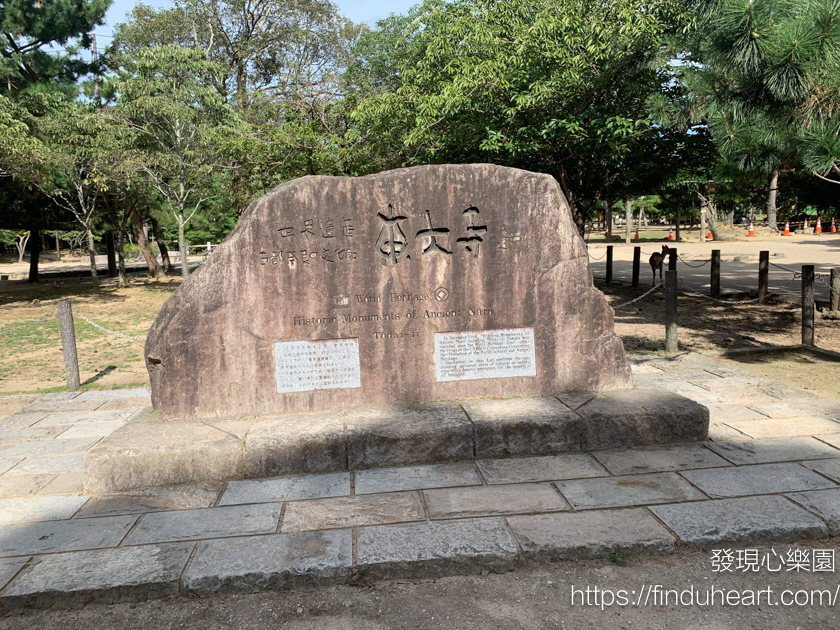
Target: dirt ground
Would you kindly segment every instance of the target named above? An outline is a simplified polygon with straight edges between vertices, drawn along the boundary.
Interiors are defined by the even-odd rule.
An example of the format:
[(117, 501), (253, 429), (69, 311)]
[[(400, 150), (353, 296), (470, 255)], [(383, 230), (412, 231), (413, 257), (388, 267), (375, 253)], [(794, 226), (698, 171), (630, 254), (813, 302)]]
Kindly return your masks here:
[[(107, 329), (134, 337), (143, 337), (165, 301), (178, 286), (181, 279), (173, 277), (162, 283), (136, 277), (129, 288), (119, 289), (114, 281), (105, 281), (100, 297), (93, 295), (92, 284), (88, 279), (71, 278), (58, 285), (53, 282), (29, 284), (24, 281), (7, 282), (0, 286), (0, 331), (33, 322), (55, 312), (58, 300), (71, 299), (74, 310)], [(0, 336), (0, 394), (9, 394), (60, 391), (66, 387), (58, 320), (54, 317), (23, 330)], [(102, 332), (78, 317), (74, 318), (80, 373), (84, 389), (105, 389), (142, 386), (149, 382), (143, 359), (143, 342), (116, 337)]]
[[(837, 604), (810, 602), (811, 591), (838, 589), (837, 573), (774, 572), (744, 573), (714, 573), (710, 564), (710, 551), (661, 557), (630, 558), (628, 566), (617, 566), (607, 561), (569, 561), (537, 567), (521, 567), (509, 573), (432, 579), (383, 581), (367, 586), (341, 586), (289, 592), (264, 592), (252, 595), (224, 595), (206, 599), (173, 598), (132, 604), (90, 605), (75, 611), (29, 611), (0, 614), (0, 630), (60, 629), (65, 630), (145, 630), (149, 629), (220, 630), (460, 630), (563, 629), (600, 628), (606, 630), (722, 630), (726, 628), (773, 630), (826, 630), (840, 628)], [(674, 590), (731, 589), (746, 599), (745, 591), (763, 591), (762, 599), (750, 605), (721, 605), (718, 594), (714, 606), (678, 605), (674, 594), (669, 601), (636, 605), (634, 594), (657, 585)], [(625, 590), (632, 605), (595, 606), (594, 591), (590, 591), (590, 606), (583, 605), (583, 594), (572, 603), (572, 586), (579, 591), (590, 588)], [(797, 594), (802, 605), (779, 605)], [(785, 554), (794, 544), (775, 545), (775, 552)], [(767, 587), (777, 604), (767, 606)], [(836, 547), (836, 543), (816, 543), (819, 548)], [(760, 558), (772, 550), (759, 549)]]

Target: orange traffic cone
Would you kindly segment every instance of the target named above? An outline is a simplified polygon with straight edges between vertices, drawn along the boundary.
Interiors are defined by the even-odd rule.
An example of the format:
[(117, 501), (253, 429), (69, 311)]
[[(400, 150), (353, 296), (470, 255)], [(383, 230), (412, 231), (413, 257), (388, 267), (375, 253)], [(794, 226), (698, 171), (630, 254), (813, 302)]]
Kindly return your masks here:
[(832, 218), (831, 230), (829, 230), (833, 233), (837, 232), (837, 229), (835, 224), (835, 220), (836, 219)]
[(808, 229), (810, 229), (809, 223), (806, 217), (803, 228), (804, 229), (802, 230), (807, 232)]
[(754, 222), (750, 221), (748, 233), (747, 237), (755, 237), (755, 232), (754, 228), (753, 223)]
[(711, 241), (715, 239), (711, 230), (709, 230), (707, 234), (707, 240)]
[(674, 241), (673, 228), (669, 228), (669, 232), (668, 239), (670, 241)]
[(819, 215), (817, 221), (817, 222), (814, 233), (817, 234), (821, 234), (822, 232), (821, 221)]
[(634, 235), (634, 240), (639, 240), (639, 233), (638, 228), (636, 228), (635, 237)]
[(789, 222), (786, 222), (783, 234), (784, 236), (788, 236), (790, 235), (790, 231)]

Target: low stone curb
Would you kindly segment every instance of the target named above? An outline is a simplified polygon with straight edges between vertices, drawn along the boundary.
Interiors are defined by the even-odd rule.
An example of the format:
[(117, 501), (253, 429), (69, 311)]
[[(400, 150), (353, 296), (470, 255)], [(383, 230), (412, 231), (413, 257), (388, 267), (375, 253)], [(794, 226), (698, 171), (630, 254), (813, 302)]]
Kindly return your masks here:
[(736, 546), (746, 544), (828, 540), (829, 528), (824, 521), (783, 496), (770, 495), (631, 508), (418, 522), (331, 530), (152, 544), (14, 558), (0, 559), (0, 612), (18, 608), (76, 607), (89, 603), (120, 603), (181, 595), (206, 597), (219, 593), (249, 593), (398, 578), (422, 578), (510, 571), (520, 565), (569, 560), (607, 558), (616, 551), (631, 556), (672, 554), (681, 545), (705, 550), (715, 545)]

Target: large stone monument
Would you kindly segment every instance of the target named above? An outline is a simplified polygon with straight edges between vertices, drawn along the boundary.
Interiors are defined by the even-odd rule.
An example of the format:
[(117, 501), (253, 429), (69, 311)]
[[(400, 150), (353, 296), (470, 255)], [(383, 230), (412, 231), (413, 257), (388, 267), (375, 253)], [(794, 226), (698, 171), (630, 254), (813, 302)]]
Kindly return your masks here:
[(585, 245), (574, 225), (566, 199), (552, 176), (484, 164), (412, 167), (359, 178), (314, 176), (281, 185), (249, 206), (234, 230), (195, 275), (164, 306), (149, 333), (146, 352), (155, 408), (168, 420), (289, 413), (417, 401), (450, 400), (494, 396), (535, 396), (567, 391), (624, 389), (633, 386), (621, 341), (613, 332), (613, 315), (602, 293), (593, 286)]
[(692, 401), (672, 393), (634, 390), (622, 343), (613, 332), (613, 312), (593, 283), (585, 247), (558, 184), (549, 176), (489, 165), (412, 167), (360, 178), (307, 177), (284, 184), (250, 205), (234, 230), (183, 287), (167, 301), (147, 336), (146, 353), (155, 412), (124, 425), (86, 455), (85, 490), (92, 493), (160, 485), (557, 453), (706, 439), (709, 411)]

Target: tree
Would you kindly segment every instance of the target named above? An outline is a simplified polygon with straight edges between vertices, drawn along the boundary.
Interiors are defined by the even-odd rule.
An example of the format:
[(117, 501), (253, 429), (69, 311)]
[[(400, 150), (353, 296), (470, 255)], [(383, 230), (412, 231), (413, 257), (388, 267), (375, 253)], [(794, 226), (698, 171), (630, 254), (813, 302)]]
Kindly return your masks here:
[(91, 64), (84, 62), (78, 55), (78, 48), (71, 46), (63, 52), (57, 52), (48, 48), (53, 45), (65, 46), (69, 41), (78, 39), (81, 48), (89, 48), (91, 43), (89, 33), (95, 26), (103, 24), (105, 14), (113, 0), (7, 0), (3, 0), (0, 9), (0, 89), (7, 96), (12, 96), (30, 87), (38, 85), (43, 86), (49, 82), (72, 86), (79, 75), (87, 73), (91, 68)]
[(223, 148), (238, 134), (241, 125), (234, 111), (211, 86), (211, 77), (219, 68), (207, 61), (205, 50), (168, 45), (143, 51), (138, 55), (136, 71), (121, 82), (117, 107), (122, 117), (137, 135), (137, 148), (144, 155), (139, 167), (169, 207), (178, 226), (182, 276), (186, 282), (189, 276), (185, 227), (206, 201), (217, 194), (220, 187), (218, 178), (226, 175), (225, 170), (229, 165), (224, 158)]
[(18, 252), (18, 263), (23, 263), (26, 245), (32, 232), (21, 230), (20, 231), (0, 229), (0, 243), (7, 245), (15, 245)]
[(362, 97), (355, 114), (366, 138), (385, 138), (389, 146), (399, 145), (402, 163), (492, 161), (554, 174), (566, 195), (580, 230), (600, 199), (613, 196), (612, 190), (641, 157), (646, 160), (657, 152), (655, 137), (660, 133), (651, 123), (646, 100), (669, 83), (669, 39), (688, 27), (691, 19), (680, 3), (667, 0), (616, 0), (607, 4), (574, 0), (428, 0), (403, 19), (387, 21), (384, 29), (362, 37), (362, 49), (374, 55), (358, 63), (368, 70), (373, 93)]
[(701, 3), (696, 52), (701, 65), (688, 70), (686, 78), (722, 156), (743, 171), (762, 172), (768, 181), (766, 203), (768, 223), (776, 228), (777, 194), (779, 175), (783, 169), (795, 168), (799, 162), (802, 134), (812, 137), (821, 123), (814, 119), (810, 130), (803, 126), (803, 113), (820, 109), (813, 100), (815, 83), (823, 76), (836, 76), (840, 51), (840, 3), (834, 0), (708, 0)]

